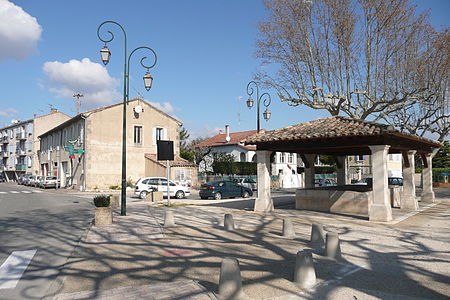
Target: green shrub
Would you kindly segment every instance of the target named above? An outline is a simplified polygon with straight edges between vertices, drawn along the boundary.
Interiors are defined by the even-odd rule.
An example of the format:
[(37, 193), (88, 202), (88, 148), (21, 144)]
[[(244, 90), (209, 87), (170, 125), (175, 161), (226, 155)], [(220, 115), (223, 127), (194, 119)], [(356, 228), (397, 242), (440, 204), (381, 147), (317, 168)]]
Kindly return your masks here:
[(113, 186), (109, 186), (109, 189), (114, 190), (119, 190), (122, 188), (116, 185), (111, 185)]
[(108, 195), (97, 195), (99, 196), (95, 196), (93, 200), (96, 207), (108, 207), (110, 204), (110, 196)]

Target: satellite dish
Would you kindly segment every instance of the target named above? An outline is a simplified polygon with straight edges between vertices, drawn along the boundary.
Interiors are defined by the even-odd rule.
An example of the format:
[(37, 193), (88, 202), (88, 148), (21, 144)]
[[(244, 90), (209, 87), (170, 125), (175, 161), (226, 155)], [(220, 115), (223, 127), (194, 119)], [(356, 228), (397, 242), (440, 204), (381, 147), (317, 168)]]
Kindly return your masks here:
[(231, 139), (231, 137), (230, 136), (226, 136), (226, 138), (225, 138), (228, 143)]
[(143, 111), (142, 106), (139, 105), (135, 107), (134, 108), (135, 113), (139, 113), (138, 114), (142, 112)]

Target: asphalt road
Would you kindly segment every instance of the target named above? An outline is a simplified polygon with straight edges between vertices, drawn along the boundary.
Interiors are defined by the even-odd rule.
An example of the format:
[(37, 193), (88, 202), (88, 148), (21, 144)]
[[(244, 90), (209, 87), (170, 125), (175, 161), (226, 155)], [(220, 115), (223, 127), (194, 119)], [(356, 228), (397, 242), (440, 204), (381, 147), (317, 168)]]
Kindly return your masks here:
[(77, 196), (61, 193), (57, 193), (53, 190), (45, 190), (8, 183), (0, 183), (0, 267), (13, 252), (22, 253), (16, 251), (29, 251), (36, 250), (29, 265), (14, 288), (6, 288), (1, 285), (3, 275), (3, 284), (5, 279), (11, 276), (11, 272), (3, 268), (0, 272), (0, 299), (42, 299), (58, 274), (60, 268), (64, 264), (93, 218), (94, 210), (90, 196)]

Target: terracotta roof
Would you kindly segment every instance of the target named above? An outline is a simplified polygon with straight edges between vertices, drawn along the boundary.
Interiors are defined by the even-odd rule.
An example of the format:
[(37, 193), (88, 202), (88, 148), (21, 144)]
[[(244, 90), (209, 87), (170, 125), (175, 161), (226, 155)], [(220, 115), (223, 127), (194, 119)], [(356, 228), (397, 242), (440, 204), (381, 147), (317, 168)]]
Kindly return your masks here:
[(327, 138), (362, 136), (395, 135), (422, 141), (438, 145), (438, 142), (423, 138), (396, 130), (392, 126), (384, 124), (363, 120), (340, 116), (333, 116), (327, 118), (311, 121), (266, 132), (262, 132), (257, 135), (246, 138), (243, 142), (246, 144), (256, 144), (270, 142), (298, 140), (307, 140)]
[[(196, 165), (193, 163), (178, 156), (175, 156), (173, 161), (169, 161), (169, 162), (170, 167), (192, 167), (196, 168)], [(145, 154), (145, 158), (149, 159), (160, 165), (164, 167), (166, 166), (166, 163), (157, 160), (157, 155), (155, 154), (147, 154), (149, 153)]]
[(251, 145), (244, 145), (241, 141), (245, 139), (249, 138), (255, 135), (256, 134), (256, 130), (251, 130), (253, 131), (246, 131), (240, 132), (230, 133), (230, 140), (228, 143), (226, 140), (226, 134), (219, 134), (208, 139), (194, 146), (197, 148), (200, 147), (213, 147), (231, 145), (237, 145), (246, 149), (251, 150), (255, 150), (256, 148), (255, 146)]

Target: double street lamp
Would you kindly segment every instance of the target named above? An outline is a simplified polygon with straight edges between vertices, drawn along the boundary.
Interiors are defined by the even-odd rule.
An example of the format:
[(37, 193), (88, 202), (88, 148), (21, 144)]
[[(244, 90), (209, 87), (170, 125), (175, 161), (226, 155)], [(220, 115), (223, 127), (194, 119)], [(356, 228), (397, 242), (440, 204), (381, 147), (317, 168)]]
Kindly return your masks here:
[(145, 46), (136, 47), (128, 56), (127, 51), (127, 37), (124, 28), (118, 23), (114, 21), (106, 21), (101, 23), (97, 29), (97, 35), (100, 40), (106, 44), (104, 46), (100, 51), (102, 62), (106, 65), (110, 61), (111, 53), (107, 45), (110, 42), (114, 39), (114, 35), (111, 31), (107, 30), (109, 37), (103, 39), (100, 33), (101, 28), (106, 24), (112, 24), (118, 26), (123, 33), (124, 37), (124, 80), (123, 103), (123, 112), (122, 135), (122, 165), (121, 188), (121, 214), (122, 216), (126, 215), (126, 190), (127, 186), (126, 179), (126, 108), (129, 97), (129, 83), (130, 61), (133, 54), (138, 50), (143, 49), (148, 50), (152, 54), (154, 59), (152, 64), (147, 65), (143, 62), (148, 58), (145, 56), (141, 58), (140, 63), (147, 71), (143, 77), (144, 82), (144, 86), (148, 92), (152, 86), (153, 77), (150, 75), (149, 69), (154, 67), (157, 61), (157, 57), (155, 51), (149, 47)]
[(265, 98), (263, 102), (263, 103), (266, 108), (263, 114), (264, 119), (267, 121), (271, 118), (271, 113), (268, 109), (268, 105), (269, 106), (271, 102), (271, 98), (269, 94), (266, 92), (260, 95), (259, 92), (259, 88), (258, 84), (254, 81), (250, 81), (247, 86), (247, 94), (249, 97), (246, 103), (248, 107), (248, 108), (252, 108), (254, 103), (254, 99), (253, 101), (252, 96), (255, 92), (256, 94), (257, 110), (257, 132), (261, 131), (260, 130), (260, 103), (263, 98)]

